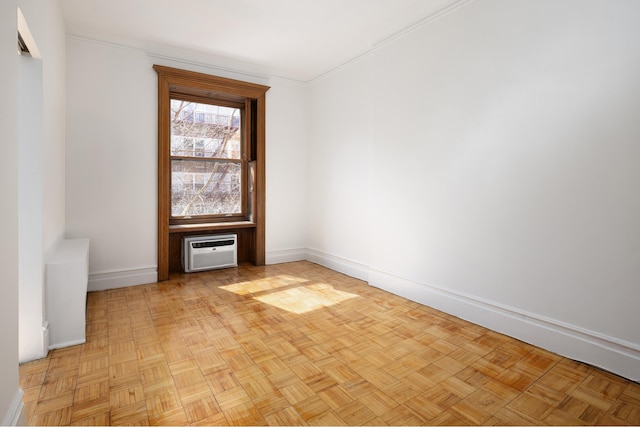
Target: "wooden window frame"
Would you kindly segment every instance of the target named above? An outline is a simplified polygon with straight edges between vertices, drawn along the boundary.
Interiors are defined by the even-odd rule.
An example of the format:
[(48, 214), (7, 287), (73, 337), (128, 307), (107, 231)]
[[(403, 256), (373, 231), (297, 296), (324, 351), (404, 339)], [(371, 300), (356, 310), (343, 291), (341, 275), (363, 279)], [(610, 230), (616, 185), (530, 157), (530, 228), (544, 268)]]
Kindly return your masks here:
[[(158, 77), (158, 262), (157, 270), (158, 281), (169, 280), (170, 235), (196, 232), (201, 233), (242, 229), (249, 229), (248, 260), (255, 265), (265, 265), (265, 121), (266, 93), (270, 87), (252, 83), (158, 65), (153, 65)], [(170, 142), (171, 134), (170, 111), (170, 101), (173, 97), (211, 103), (245, 104), (244, 121), (247, 155), (246, 160), (254, 165), (253, 200), (249, 201), (253, 207), (251, 218), (234, 218), (230, 221), (208, 222), (210, 219), (182, 221), (171, 221), (171, 185)]]

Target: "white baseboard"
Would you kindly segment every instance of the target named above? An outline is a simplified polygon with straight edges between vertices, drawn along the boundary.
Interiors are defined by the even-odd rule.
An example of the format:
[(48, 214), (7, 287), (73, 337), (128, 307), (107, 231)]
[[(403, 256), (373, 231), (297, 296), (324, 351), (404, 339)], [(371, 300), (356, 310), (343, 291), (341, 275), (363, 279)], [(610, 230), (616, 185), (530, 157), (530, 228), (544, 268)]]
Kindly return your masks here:
[(154, 266), (134, 269), (93, 273), (89, 274), (88, 287), (88, 291), (100, 291), (157, 282), (157, 268)]
[(36, 351), (31, 351), (27, 353), (20, 351), (19, 358), (19, 362), (20, 364), (42, 359), (47, 357), (49, 349), (49, 342), (50, 336), (49, 329), (49, 325), (48, 321), (44, 321), (41, 330), (42, 346)]
[(26, 425), (24, 410), (24, 405), (22, 400), (23, 396), (23, 389), (18, 388), (7, 413), (2, 420), (2, 422), (0, 425), (9, 426)]
[(522, 310), (472, 296), (450, 291), (437, 286), (420, 283), (377, 270), (371, 269), (369, 282), (371, 285), (408, 299), (434, 308), (452, 315), (569, 358), (593, 365), (635, 381), (640, 381), (640, 345), (612, 337)]
[(45, 351), (44, 358), (47, 355), (50, 344), (50, 333), (49, 324), (48, 320), (43, 322), (42, 330), (43, 344), (43, 348)]
[(361, 263), (344, 258), (332, 255), (313, 249), (307, 249), (307, 260), (318, 264), (347, 275), (361, 280), (368, 281), (369, 279), (369, 266)]
[(86, 343), (86, 339), (82, 339), (80, 340), (76, 340), (59, 343), (51, 344), (48, 349), (51, 350), (68, 347), (82, 344)]
[(306, 260), (306, 249), (302, 248), (296, 249), (272, 251), (265, 253), (265, 260), (267, 265), (298, 261)]
[[(266, 263), (271, 264), (307, 260), (355, 278), (366, 281), (371, 285), (416, 302), (429, 306), (460, 318), (572, 359), (593, 365), (635, 381), (640, 381), (640, 345), (539, 315), (484, 299), (454, 291), (432, 284), (421, 283), (378, 270), (372, 269), (368, 265), (313, 249), (274, 250), (266, 254)], [(89, 274), (88, 291), (104, 290), (155, 282), (157, 278), (156, 266), (137, 269)]]

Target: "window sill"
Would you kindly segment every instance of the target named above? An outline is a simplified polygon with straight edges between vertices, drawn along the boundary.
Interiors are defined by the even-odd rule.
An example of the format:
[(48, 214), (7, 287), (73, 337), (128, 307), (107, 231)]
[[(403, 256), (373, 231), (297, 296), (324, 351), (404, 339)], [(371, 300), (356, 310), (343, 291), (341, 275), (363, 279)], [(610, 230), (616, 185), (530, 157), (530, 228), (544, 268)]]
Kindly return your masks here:
[(236, 221), (234, 222), (204, 223), (190, 224), (179, 224), (169, 225), (169, 233), (179, 233), (195, 231), (208, 231), (227, 230), (243, 228), (256, 228), (256, 222), (246, 221)]

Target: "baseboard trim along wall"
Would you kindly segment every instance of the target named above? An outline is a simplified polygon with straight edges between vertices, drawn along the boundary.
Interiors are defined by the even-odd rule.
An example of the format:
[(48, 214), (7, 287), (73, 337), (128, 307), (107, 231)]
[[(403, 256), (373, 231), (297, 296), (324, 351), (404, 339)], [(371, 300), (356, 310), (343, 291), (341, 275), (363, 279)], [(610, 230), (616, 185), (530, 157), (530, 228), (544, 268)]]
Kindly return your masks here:
[(295, 249), (272, 251), (266, 252), (265, 257), (266, 264), (269, 265), (306, 260), (306, 249), (302, 248)]
[(82, 339), (83, 340), (76, 340), (65, 342), (53, 344), (48, 347), (49, 350), (53, 350), (82, 344), (86, 343), (86, 340)]
[[(274, 264), (307, 260), (347, 275), (367, 282), (371, 285), (397, 295), (515, 338), (572, 359), (587, 363), (635, 381), (640, 381), (640, 345), (529, 312), (447, 289), (433, 284), (421, 283), (389, 273), (371, 268), (365, 264), (309, 248), (299, 249), (271, 251), (266, 254), (266, 264)], [(156, 266), (125, 270), (89, 274), (88, 291), (99, 291), (156, 282), (157, 278)]]
[(352, 277), (369, 282), (369, 266), (359, 262), (332, 255), (313, 249), (307, 249), (307, 255), (306, 260), (310, 261)]
[(512, 307), (507, 306), (473, 296), (451, 291), (439, 286), (417, 282), (375, 269), (371, 269), (362, 264), (313, 250), (308, 250), (307, 260), (324, 266), (356, 278), (368, 281), (370, 285), (487, 328), (531, 344), (571, 359), (586, 363), (635, 381), (640, 381), (640, 345), (562, 322)]
[(370, 285), (393, 293), (422, 304), (426, 305), (471, 322), (548, 350), (566, 357), (593, 365), (635, 381), (640, 381), (638, 367), (640, 363), (640, 346), (632, 343), (528, 312), (470, 296), (448, 291), (438, 287), (416, 282), (376, 270), (370, 270)]
[(133, 269), (93, 273), (89, 274), (88, 287), (88, 291), (99, 291), (119, 288), (149, 283), (153, 283), (157, 281), (157, 266), (145, 267)]
[(0, 425), (7, 426), (27, 425), (26, 422), (26, 414), (24, 414), (24, 404), (22, 400), (23, 396), (23, 389), (18, 388), (7, 413), (4, 417)]

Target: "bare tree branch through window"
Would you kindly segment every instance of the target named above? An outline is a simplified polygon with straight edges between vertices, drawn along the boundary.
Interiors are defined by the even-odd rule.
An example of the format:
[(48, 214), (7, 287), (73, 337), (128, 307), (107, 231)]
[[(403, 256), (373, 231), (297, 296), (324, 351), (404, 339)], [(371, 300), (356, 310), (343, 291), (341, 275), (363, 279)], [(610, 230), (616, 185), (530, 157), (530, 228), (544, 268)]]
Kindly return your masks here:
[(206, 215), (230, 215), (242, 213), (242, 171), (241, 109), (172, 99), (171, 104), (171, 180), (172, 217), (188, 217)]

